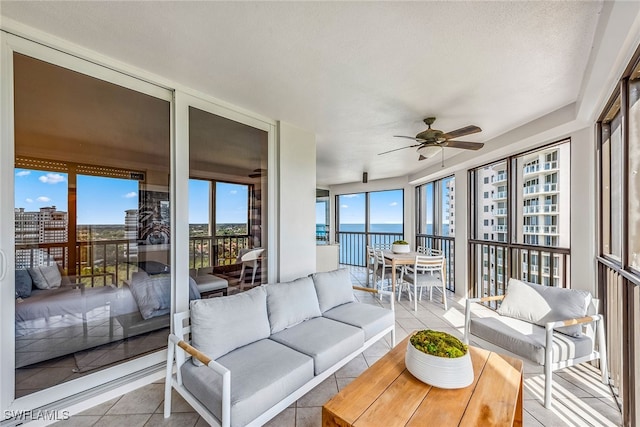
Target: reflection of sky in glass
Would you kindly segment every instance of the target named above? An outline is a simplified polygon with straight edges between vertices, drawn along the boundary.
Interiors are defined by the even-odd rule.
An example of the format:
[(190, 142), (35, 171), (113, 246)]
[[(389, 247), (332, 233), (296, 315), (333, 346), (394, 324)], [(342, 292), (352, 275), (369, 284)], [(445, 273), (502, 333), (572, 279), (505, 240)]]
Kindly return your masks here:
[(327, 211), (327, 207), (328, 201), (317, 201), (316, 204), (316, 224), (320, 224), (324, 225), (328, 224)]
[(217, 182), (216, 185), (216, 224), (232, 223), (237, 224), (248, 224), (248, 186), (246, 185)]

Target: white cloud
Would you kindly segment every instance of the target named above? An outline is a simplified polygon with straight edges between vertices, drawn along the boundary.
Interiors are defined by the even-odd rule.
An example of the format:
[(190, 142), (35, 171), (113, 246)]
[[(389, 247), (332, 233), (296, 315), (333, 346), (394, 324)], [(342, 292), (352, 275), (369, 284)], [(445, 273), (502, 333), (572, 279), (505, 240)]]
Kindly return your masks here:
[(33, 199), (29, 198), (26, 198), (25, 201), (27, 203), (33, 203)]
[(344, 204), (340, 206), (342, 207), (340, 208), (348, 208), (348, 205)]
[(137, 196), (137, 193), (135, 192), (131, 192), (127, 193), (122, 197), (127, 198), (133, 198)]
[(396, 202), (392, 202), (388, 205), (391, 206), (396, 206), (399, 204)]
[(50, 201), (52, 200), (48, 197), (44, 196), (41, 196), (36, 199), (37, 201), (45, 203)]
[(39, 179), (42, 183), (55, 184), (62, 182), (64, 182), (65, 178), (63, 175), (55, 173), (48, 173), (45, 175), (43, 175), (39, 177)]
[(341, 195), (341, 197), (348, 198), (356, 198), (360, 197), (360, 194), (344, 194), (346, 195)]
[(230, 190), (229, 193), (232, 194), (237, 194), (237, 190)]
[(32, 172), (24, 170), (23, 170), (21, 171), (16, 173), (16, 176), (20, 177), (29, 175)]

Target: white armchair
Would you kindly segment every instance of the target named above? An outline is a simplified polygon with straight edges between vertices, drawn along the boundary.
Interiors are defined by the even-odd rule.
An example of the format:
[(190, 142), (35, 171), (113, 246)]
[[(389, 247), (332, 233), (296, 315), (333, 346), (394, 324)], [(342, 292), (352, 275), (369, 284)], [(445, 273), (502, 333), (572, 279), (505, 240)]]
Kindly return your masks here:
[[(471, 334), (543, 366), (545, 383), (544, 402), (545, 408), (550, 408), (552, 400), (552, 372), (556, 370), (599, 358), (603, 384), (608, 384), (608, 373), (603, 319), (602, 315), (597, 314), (598, 300), (590, 298), (589, 292), (536, 285), (510, 279), (506, 295), (469, 299), (466, 303), (464, 342), (468, 344)], [(472, 304), (490, 301), (504, 301), (496, 312), (486, 309), (483, 317), (471, 317)], [(516, 293), (519, 297), (514, 300)]]

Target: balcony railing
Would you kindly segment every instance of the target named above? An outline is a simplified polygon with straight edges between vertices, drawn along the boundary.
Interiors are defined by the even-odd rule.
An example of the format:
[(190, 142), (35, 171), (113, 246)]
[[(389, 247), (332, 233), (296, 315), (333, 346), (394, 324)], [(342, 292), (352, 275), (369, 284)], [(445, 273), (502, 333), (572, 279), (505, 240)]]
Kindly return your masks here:
[(523, 192), (525, 195), (530, 194), (534, 194), (539, 192), (539, 185), (535, 184), (531, 185), (528, 185), (524, 186), (523, 191)]
[[(77, 276), (85, 284), (91, 286), (103, 286), (111, 284), (118, 285), (129, 278), (133, 272), (137, 271), (138, 254), (143, 246), (134, 241), (123, 239), (115, 240), (81, 241), (75, 243), (76, 263), (75, 270), (68, 265), (69, 260), (68, 247), (67, 243), (40, 243), (16, 244), (16, 268), (28, 268), (40, 265), (51, 265), (56, 263), (71, 274), (77, 271)], [(230, 235), (228, 236), (210, 236), (190, 237), (189, 252), (189, 267), (193, 268), (226, 265), (235, 263), (240, 250), (249, 247), (249, 235)]]
[(492, 198), (495, 200), (506, 199), (507, 197), (507, 192), (505, 191), (498, 191), (500, 192), (495, 192)]
[(493, 211), (494, 216), (506, 216), (507, 214), (507, 209), (505, 208), (498, 208)]
[(558, 192), (558, 184), (556, 183), (546, 183), (548, 184), (544, 184), (543, 189), (544, 192)]
[(491, 181), (492, 183), (496, 183), (505, 182), (506, 180), (506, 173), (499, 173), (496, 175), (492, 176)]
[[(543, 284), (556, 284), (561, 287), (569, 287), (570, 249), (548, 247), (520, 244), (510, 244), (492, 241), (470, 240), (469, 247), (470, 297), (478, 297), (498, 295), (504, 294), (509, 277), (517, 278)], [(540, 260), (548, 257), (548, 264), (545, 268), (539, 261), (532, 264), (527, 261), (534, 258)], [(553, 278), (549, 277), (549, 271), (553, 271)], [(497, 304), (488, 304), (495, 308)]]
[(543, 206), (537, 205), (531, 205), (527, 206), (524, 206), (523, 211), (524, 214), (531, 214), (538, 213), (541, 211), (542, 207)]
[(337, 240), (340, 244), (340, 250), (339, 263), (349, 265), (366, 267), (366, 245), (377, 246), (386, 246), (390, 247), (394, 240), (403, 240), (403, 233), (368, 232), (337, 231)]
[(494, 232), (498, 232), (505, 233), (507, 232), (507, 225), (494, 225), (492, 229), (493, 229)]
[(558, 162), (556, 161), (549, 161), (544, 163), (544, 170), (549, 170), (558, 169)]
[(525, 176), (527, 174), (530, 174), (538, 172), (540, 169), (540, 165), (538, 164), (533, 164), (525, 167), (523, 172), (524, 172)]
[(316, 224), (316, 241), (319, 242), (329, 242), (329, 225), (327, 224)]

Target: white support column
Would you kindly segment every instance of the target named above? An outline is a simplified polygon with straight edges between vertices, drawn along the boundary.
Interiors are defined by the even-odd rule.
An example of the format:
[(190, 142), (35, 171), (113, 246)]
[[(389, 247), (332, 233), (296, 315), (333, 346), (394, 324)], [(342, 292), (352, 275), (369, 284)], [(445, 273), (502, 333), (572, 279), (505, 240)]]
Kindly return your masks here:
[(463, 169), (455, 172), (455, 213), (454, 217), (455, 235), (455, 293), (457, 296), (468, 297), (467, 293), (468, 285), (468, 261), (467, 257), (468, 253), (467, 248), (469, 235), (468, 224), (468, 219), (471, 214), (468, 199), (468, 191), (469, 193), (468, 183), (467, 170)]

